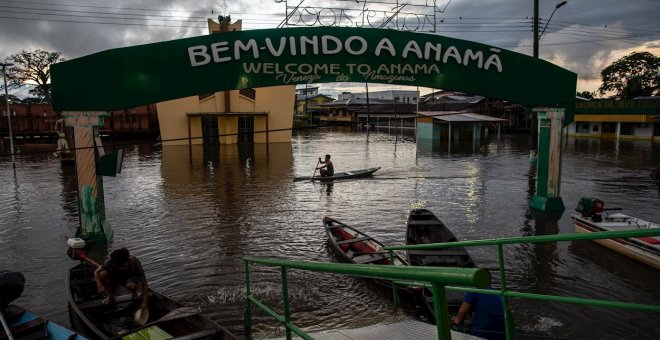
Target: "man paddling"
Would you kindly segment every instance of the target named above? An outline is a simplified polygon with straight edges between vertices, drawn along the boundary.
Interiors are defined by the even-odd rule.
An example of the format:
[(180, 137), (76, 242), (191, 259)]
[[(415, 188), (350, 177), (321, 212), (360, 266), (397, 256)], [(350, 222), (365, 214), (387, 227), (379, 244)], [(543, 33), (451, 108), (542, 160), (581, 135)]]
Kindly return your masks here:
[(325, 159), (323, 162), (320, 157), (319, 159), (319, 163), (324, 165), (317, 167), (318, 171), (319, 170), (322, 177), (332, 177), (334, 174), (334, 169), (333, 164), (330, 159), (332, 157), (328, 154), (325, 155)]
[(94, 275), (99, 293), (107, 292), (107, 298), (103, 301), (106, 305), (115, 301), (115, 291), (118, 286), (125, 286), (132, 294), (135, 299), (137, 297), (138, 283), (141, 287), (142, 295), (142, 302), (140, 309), (146, 308), (148, 304), (148, 283), (144, 271), (140, 262), (135, 256), (130, 256), (129, 252), (125, 247), (112, 251), (109, 259), (95, 271)]

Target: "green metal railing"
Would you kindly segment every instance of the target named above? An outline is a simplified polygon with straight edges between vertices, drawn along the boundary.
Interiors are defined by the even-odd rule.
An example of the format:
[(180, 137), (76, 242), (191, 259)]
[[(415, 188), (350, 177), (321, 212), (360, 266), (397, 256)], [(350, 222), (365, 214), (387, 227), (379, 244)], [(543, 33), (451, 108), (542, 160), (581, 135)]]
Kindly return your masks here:
[[(445, 290), (500, 295), (503, 299), (503, 304), (507, 339), (515, 339), (515, 327), (511, 316), (508, 312), (508, 298), (513, 297), (567, 303), (653, 312), (660, 312), (660, 306), (614, 301), (517, 292), (508, 290), (505, 278), (503, 245), (508, 244), (539, 243), (551, 242), (660, 236), (660, 228), (638, 230), (574, 234), (566, 234), (467, 241), (417, 245), (386, 246), (392, 260), (394, 250), (423, 250), (477, 246), (497, 246), (501, 289), (497, 290), (483, 289), (489, 284), (490, 276), (486, 269), (435, 267), (389, 266), (312, 262), (247, 257), (243, 258), (245, 264), (247, 305), (244, 319), (246, 336), (251, 338), (252, 312), (252, 304), (260, 308), (285, 326), (287, 339), (291, 339), (292, 331), (304, 339), (313, 339), (291, 322), (288, 295), (287, 269), (295, 269), (331, 273), (370, 278), (391, 280), (394, 285), (412, 285), (428, 287), (432, 290), (438, 339), (451, 339), (451, 336)], [(280, 315), (261, 302), (252, 294), (250, 284), (250, 263), (281, 268), (282, 295), (284, 315)], [(395, 304), (399, 302), (395, 286), (393, 290)]]
[[(246, 337), (251, 338), (252, 314), (252, 303), (284, 325), (287, 339), (291, 339), (292, 331), (304, 339), (314, 339), (291, 322), (289, 306), (287, 269), (295, 269), (319, 272), (326, 272), (345, 275), (390, 280), (411, 280), (421, 283), (428, 283), (433, 292), (435, 314), (442, 316), (436, 319), (436, 326), (439, 339), (451, 339), (448, 309), (445, 297), (445, 285), (456, 285), (483, 288), (487, 287), (490, 282), (489, 274), (486, 269), (472, 268), (450, 268), (399, 266), (384, 266), (361, 264), (349, 264), (297, 261), (248, 257), (243, 258), (245, 264), (247, 305), (244, 318)], [(252, 294), (250, 282), (250, 263), (272, 266), (281, 268), (281, 279), (284, 316), (279, 314), (261, 302)]]
[[(660, 228), (651, 228), (638, 230), (622, 231), (613, 231), (593, 233), (566, 234), (505, 238), (430, 244), (391, 246), (383, 248), (391, 252), (397, 250), (425, 250), (477, 246), (497, 246), (501, 289), (497, 290), (476, 289), (464, 287), (446, 286), (445, 288), (449, 290), (490, 294), (502, 296), (504, 310), (508, 311), (508, 297), (514, 297), (568, 303), (644, 311), (653, 312), (660, 312), (660, 306), (640, 304), (603, 300), (528, 293), (509, 291), (507, 287), (504, 266), (503, 244), (539, 243), (569, 241), (644, 237), (653, 236), (660, 236)], [(511, 314), (505, 312), (505, 319), (506, 339), (515, 339), (515, 328)]]

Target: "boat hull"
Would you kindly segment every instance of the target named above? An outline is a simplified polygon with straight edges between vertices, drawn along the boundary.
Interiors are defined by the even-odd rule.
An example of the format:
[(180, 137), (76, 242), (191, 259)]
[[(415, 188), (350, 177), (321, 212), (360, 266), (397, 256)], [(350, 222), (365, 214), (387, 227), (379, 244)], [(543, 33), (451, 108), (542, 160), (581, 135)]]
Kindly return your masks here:
[[(628, 239), (619, 239), (601, 239), (593, 241), (614, 251), (657, 269), (660, 269), (660, 238)], [(605, 231), (609, 231), (636, 230), (638, 226), (629, 224), (625, 221), (618, 222), (609, 220), (607, 216), (603, 222), (595, 222), (588, 218), (577, 215), (572, 215), (576, 233), (591, 233)], [(621, 214), (615, 214), (619, 220), (633, 217)], [(647, 240), (657, 239), (659, 243), (655, 244), (642, 241)], [(655, 224), (643, 220), (653, 228)]]
[(331, 182), (337, 180), (341, 180), (361, 178), (371, 177), (380, 167), (371, 167), (373, 168), (361, 169), (354, 170), (343, 172), (336, 172), (333, 176), (327, 177), (318, 176), (308, 177), (296, 177), (294, 181), (301, 181), (306, 180), (326, 182)]
[[(356, 229), (340, 222), (329, 217), (324, 217), (323, 223), (330, 247), (343, 262), (358, 264), (392, 265), (388, 252), (384, 250), (385, 245), (379, 241)], [(405, 266), (409, 265), (407, 261), (398, 254), (394, 253), (394, 265), (401, 266)], [(386, 280), (374, 280), (378, 283), (391, 288), (392, 286), (391, 282)], [(414, 288), (396, 286), (407, 291)]]
[(69, 303), (71, 322), (72, 326), (90, 338), (99, 339), (107, 339), (115, 337), (121, 334), (126, 337), (138, 331), (141, 333), (158, 332), (175, 337), (187, 336), (191, 339), (236, 339), (236, 337), (225, 329), (202, 316), (199, 312), (184, 314), (180, 317), (161, 322), (155, 322), (167, 315), (182, 309), (182, 305), (152, 289), (149, 290), (148, 306), (149, 314), (148, 324), (153, 322), (152, 326), (143, 329), (133, 321), (133, 314), (141, 304), (141, 297), (133, 297), (129, 294), (116, 296), (116, 303), (108, 305), (102, 303), (103, 297), (96, 292), (96, 284), (93, 278), (93, 273), (96, 267), (86, 262), (82, 262), (71, 269), (67, 278), (67, 295)]
[[(11, 305), (4, 311), (4, 316), (11, 330), (15, 340), (24, 339), (37, 339), (60, 340), (84, 340), (86, 338), (67, 328), (51, 321), (41, 318), (38, 315), (19, 306)], [(3, 329), (0, 326), (0, 339), (5, 338)]]

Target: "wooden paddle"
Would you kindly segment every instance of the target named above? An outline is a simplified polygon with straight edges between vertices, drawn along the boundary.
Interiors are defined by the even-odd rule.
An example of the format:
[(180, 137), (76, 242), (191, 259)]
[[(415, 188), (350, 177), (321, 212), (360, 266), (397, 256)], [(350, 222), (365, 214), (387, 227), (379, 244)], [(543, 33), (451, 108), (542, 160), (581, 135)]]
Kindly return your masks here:
[(120, 334), (109, 339), (110, 340), (119, 340), (128, 335), (163, 322), (187, 317), (199, 314), (199, 310), (194, 307), (178, 307), (157, 320), (147, 323), (146, 324), (131, 330), (126, 333)]
[(313, 181), (314, 181), (314, 178), (316, 177), (314, 177), (319, 164), (320, 164), (320, 157), (316, 165), (312, 176), (310, 180)]

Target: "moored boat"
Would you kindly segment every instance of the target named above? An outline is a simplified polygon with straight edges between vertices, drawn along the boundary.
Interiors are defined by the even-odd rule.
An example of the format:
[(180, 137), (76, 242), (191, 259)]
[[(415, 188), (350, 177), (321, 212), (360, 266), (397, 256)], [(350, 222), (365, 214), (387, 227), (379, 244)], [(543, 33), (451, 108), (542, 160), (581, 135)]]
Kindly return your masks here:
[[(323, 223), (330, 246), (344, 262), (359, 264), (392, 265), (390, 258), (389, 252), (384, 250), (385, 245), (379, 241), (353, 227), (349, 226), (327, 216), (323, 218)], [(398, 254), (394, 253), (394, 265), (401, 266), (405, 266), (409, 265), (407, 261)], [(391, 287), (390, 281), (377, 281), (387, 286)]]
[(91, 338), (102, 339), (122, 338), (128, 340), (149, 339), (236, 339), (236, 337), (224, 328), (202, 316), (196, 308), (190, 307), (185, 307), (153, 289), (149, 289), (148, 306), (148, 318), (143, 326), (135, 322), (133, 316), (141, 302), (141, 297), (134, 297), (129, 293), (116, 296), (115, 302), (108, 304), (103, 303), (105, 296), (98, 294), (94, 277), (95, 265), (81, 260), (81, 263), (70, 269), (67, 279), (67, 294), (69, 302), (71, 321), (73, 326)]
[[(411, 245), (435, 243), (457, 242), (457, 239), (451, 231), (447, 228), (445, 224), (430, 211), (425, 209), (416, 209), (410, 211), (407, 223), (406, 244)], [(463, 247), (454, 247), (450, 248), (446, 248), (427, 250), (408, 250), (408, 258), (411, 265), (422, 266), (463, 267), (475, 267), (474, 262), (467, 250)]]
[[(608, 213), (608, 209), (604, 209), (604, 202), (598, 199), (585, 197), (581, 199), (575, 210), (581, 213), (580, 215), (575, 214), (571, 215), (575, 227), (576, 233), (587, 233), (607, 231), (618, 231), (635, 230), (653, 228), (660, 228), (660, 224), (643, 220), (639, 218), (620, 213)], [(657, 269), (660, 269), (660, 236), (651, 237), (604, 239), (592, 240), (599, 244)]]
[[(439, 243), (456, 242), (457, 238), (453, 234), (440, 219), (435, 216), (432, 212), (426, 209), (415, 209), (410, 211), (407, 223), (406, 240), (406, 245), (413, 245)], [(475, 267), (475, 263), (468, 252), (464, 247), (454, 247), (450, 248), (443, 248), (424, 250), (408, 250), (407, 253), (410, 264), (414, 266), (462, 267)], [(446, 297), (450, 311), (456, 312), (463, 301), (463, 293), (447, 290)], [(422, 292), (422, 299), (430, 315), (434, 317), (433, 299), (432, 292), (425, 288)]]
[(373, 168), (360, 169), (343, 172), (337, 172), (332, 176), (327, 177), (323, 177), (319, 175), (310, 177), (296, 177), (295, 179), (296, 181), (305, 180), (310, 180), (314, 181), (316, 180), (325, 182), (326, 181), (330, 181), (339, 180), (360, 178), (369, 177), (373, 175), (373, 173), (380, 169), (380, 167), (371, 167)]
[(0, 339), (9, 339), (8, 332), (13, 339), (20, 340), (24, 339), (34, 340), (38, 339), (59, 340), (82, 340), (86, 339), (75, 332), (63, 326), (48, 320), (20, 306), (8, 304), (12, 301), (19, 297), (23, 291), (25, 281), (23, 276), (20, 272), (4, 271), (0, 271), (0, 320), (3, 324), (0, 328)]

